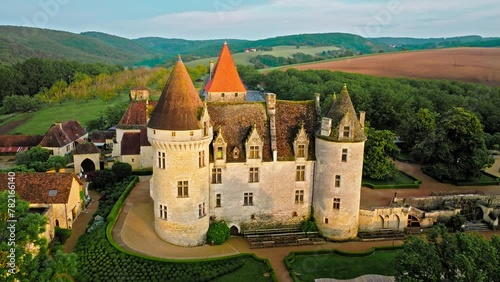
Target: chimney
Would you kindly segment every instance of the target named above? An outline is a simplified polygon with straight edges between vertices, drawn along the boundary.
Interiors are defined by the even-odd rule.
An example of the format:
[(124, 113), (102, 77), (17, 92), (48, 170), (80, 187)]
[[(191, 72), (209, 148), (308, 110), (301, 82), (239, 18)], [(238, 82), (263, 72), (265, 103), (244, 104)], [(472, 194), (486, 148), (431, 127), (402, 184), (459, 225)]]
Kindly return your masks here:
[(214, 70), (214, 61), (212, 60), (210, 61), (209, 72), (209, 81), (213, 80), (212, 79), (213, 74)]
[(323, 116), (321, 124), (321, 128), (320, 135), (325, 136), (330, 136), (331, 132), (332, 121), (330, 118), (324, 117)]
[(364, 128), (365, 120), (365, 111), (360, 111), (360, 116), (359, 121), (362, 127)]

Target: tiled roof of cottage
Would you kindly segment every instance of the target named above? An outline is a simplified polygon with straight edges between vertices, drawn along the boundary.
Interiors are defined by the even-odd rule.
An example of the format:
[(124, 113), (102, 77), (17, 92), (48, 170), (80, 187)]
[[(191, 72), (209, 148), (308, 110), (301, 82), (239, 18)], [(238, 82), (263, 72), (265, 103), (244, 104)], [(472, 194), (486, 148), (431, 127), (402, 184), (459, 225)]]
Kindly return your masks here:
[(56, 147), (60, 148), (78, 139), (87, 134), (86, 130), (83, 128), (79, 122), (73, 119), (62, 123), (57, 123), (52, 125), (42, 140), (39, 145), (43, 147)]
[(209, 81), (205, 87), (206, 92), (245, 92), (247, 91), (240, 78), (235, 65), (229, 49), (227, 43), (225, 42), (219, 56), (211, 81)]
[(89, 142), (84, 142), (77, 145), (73, 153), (74, 155), (85, 154), (92, 154), (101, 152), (99, 150), (93, 143)]
[[(214, 102), (212, 103), (207, 103), (208, 111), (215, 131), (214, 135), (218, 134), (219, 125), (222, 129), (224, 138), (227, 143), (226, 162), (245, 162), (246, 158), (245, 143), (249, 135), (254, 124), (260, 137), (264, 143), (262, 161), (272, 161), (272, 156), (269, 131), (269, 121), (266, 112), (266, 107), (265, 103), (254, 102), (230, 103), (224, 103)], [(240, 151), (238, 159), (233, 158), (232, 153), (235, 147)]]
[(131, 88), (131, 90), (148, 90), (150, 89), (144, 86), (140, 85), (138, 86), (134, 86), (136, 87)]
[[(132, 127), (143, 126), (147, 124), (146, 107), (146, 100), (139, 101), (132, 101), (122, 117), (117, 127), (126, 129)], [(148, 101), (150, 107), (155, 107), (158, 101)]]
[[(68, 202), (70, 193), (70, 189), (74, 179), (75, 180), (82, 184), (75, 175), (71, 173), (52, 173), (33, 172), (29, 173), (16, 173), (15, 177), (16, 183), (16, 192), (20, 197), (20, 198), (33, 204), (63, 204)], [(0, 191), (8, 189), (8, 173), (0, 173)], [(52, 190), (55, 195), (51, 197), (48, 192)]]
[(0, 135), (0, 147), (30, 147), (37, 146), (42, 140), (44, 136), (40, 135)]
[(121, 143), (121, 155), (139, 155), (140, 153), (141, 137), (141, 133), (139, 132), (125, 132), (122, 138)]
[(115, 137), (116, 133), (116, 131), (108, 130), (101, 130), (99, 131), (95, 131), (91, 132), (90, 136), (90, 140), (93, 142), (103, 142), (107, 139), (112, 139)]
[(156, 106), (151, 115), (148, 127), (163, 130), (190, 130), (201, 129), (201, 125), (199, 121), (199, 110), (204, 106), (181, 59), (178, 59), (171, 72), (164, 89)]
[(340, 129), (339, 126), (344, 117), (349, 119), (353, 121), (353, 127), (355, 128), (351, 129), (353, 134), (353, 138), (350, 138), (349, 142), (360, 142), (366, 140), (363, 128), (360, 123), (357, 116), (353, 105), (348, 92), (346, 84), (344, 86), (340, 94), (333, 102), (331, 107), (326, 116), (332, 119), (332, 129), (329, 138), (336, 141), (343, 141), (339, 139), (338, 133)]
[(290, 101), (276, 100), (276, 129), (278, 160), (293, 160), (294, 156), (293, 143), (300, 129), (302, 123), (304, 123), (304, 127), (309, 138), (308, 153), (308, 159), (314, 159), (314, 139), (315, 133), (318, 127), (316, 110), (314, 101)]

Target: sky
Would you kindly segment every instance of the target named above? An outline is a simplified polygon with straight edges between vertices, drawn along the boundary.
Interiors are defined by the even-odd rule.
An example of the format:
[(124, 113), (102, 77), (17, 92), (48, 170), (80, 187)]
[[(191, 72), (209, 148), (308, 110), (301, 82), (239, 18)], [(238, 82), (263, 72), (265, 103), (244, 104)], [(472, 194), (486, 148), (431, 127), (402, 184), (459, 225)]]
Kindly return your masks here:
[(449, 37), (467, 35), (480, 35), (486, 37), (500, 37), (500, 6), (498, 0), (322, 0), (185, 0), (178, 1), (168, 0), (147, 0), (141, 1), (121, 0), (0, 0), (0, 25), (17, 25), (61, 30), (77, 33), (88, 31), (98, 31), (132, 39), (151, 36), (170, 38), (199, 39), (259, 39), (284, 35), (307, 33), (343, 32), (356, 34), (366, 37)]

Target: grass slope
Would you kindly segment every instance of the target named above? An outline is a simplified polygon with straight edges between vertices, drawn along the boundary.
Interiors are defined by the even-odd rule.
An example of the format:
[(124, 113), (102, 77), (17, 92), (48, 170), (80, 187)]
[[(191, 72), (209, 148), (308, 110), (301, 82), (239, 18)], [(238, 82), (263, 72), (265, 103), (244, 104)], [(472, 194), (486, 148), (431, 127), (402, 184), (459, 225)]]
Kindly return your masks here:
[[(302, 46), (298, 49), (294, 46), (275, 46), (272, 51), (263, 51), (244, 53), (234, 53), (232, 54), (235, 64), (249, 65), (253, 65), (249, 60), (259, 55), (272, 55), (278, 57), (287, 57), (292, 55), (296, 53), (302, 53), (310, 55), (315, 55), (324, 51), (333, 50), (337, 50), (340, 48), (333, 46), (324, 46), (320, 47), (306, 46)], [(192, 61), (186, 63), (187, 66), (194, 67), (198, 65), (208, 65), (211, 60), (217, 61), (218, 57), (211, 57), (209, 58), (205, 58)]]
[(75, 103), (77, 102), (66, 102), (59, 105), (54, 105), (50, 107), (46, 107), (32, 114), (32, 118), (25, 123), (12, 130), (9, 134), (44, 135), (52, 124), (57, 121), (65, 121), (73, 118), (77, 120), (85, 127), (86, 122), (103, 114), (107, 107), (115, 105), (129, 101), (128, 95), (125, 93), (121, 93), (118, 97), (108, 102), (104, 102), (100, 99), (91, 100), (87, 102)]

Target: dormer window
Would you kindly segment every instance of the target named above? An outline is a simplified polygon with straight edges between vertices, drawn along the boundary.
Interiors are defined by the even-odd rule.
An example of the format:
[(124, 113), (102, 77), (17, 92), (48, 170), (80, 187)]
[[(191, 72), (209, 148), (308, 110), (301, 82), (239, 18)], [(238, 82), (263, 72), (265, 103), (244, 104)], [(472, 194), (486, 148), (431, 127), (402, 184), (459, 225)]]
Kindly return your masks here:
[(218, 148), (217, 146), (216, 159), (220, 160), (223, 159), (223, 147), (219, 146)]
[(350, 138), (351, 136), (351, 127), (349, 126), (344, 126), (343, 129), (343, 137), (346, 138)]
[(234, 159), (238, 159), (239, 157), (239, 152), (238, 148), (235, 147), (233, 151), (233, 155), (232, 153)]
[(249, 158), (252, 159), (258, 159), (259, 157), (259, 146), (250, 146)]
[(222, 163), (220, 162), (225, 162), (226, 160), (226, 156), (227, 144), (224, 139), (221, 126), (219, 129), (216, 137), (212, 144), (213, 146), (213, 158), (215, 159), (216, 165), (221, 165)]
[(302, 123), (298, 133), (296, 137), (295, 138), (293, 146), (294, 148), (295, 157), (296, 159), (301, 158), (307, 158), (308, 152), (307, 148), (308, 150), (309, 139), (306, 132), (304, 127), (304, 123)]
[(298, 145), (297, 156), (298, 158), (302, 158), (305, 157), (305, 146), (304, 144), (300, 144)]
[(262, 156), (263, 142), (260, 137), (257, 131), (257, 130), (255, 123), (251, 130), (250, 134), (246, 142), (245, 146), (246, 152), (246, 156), (247, 160), (256, 160), (261, 158)]

